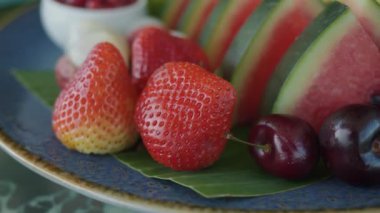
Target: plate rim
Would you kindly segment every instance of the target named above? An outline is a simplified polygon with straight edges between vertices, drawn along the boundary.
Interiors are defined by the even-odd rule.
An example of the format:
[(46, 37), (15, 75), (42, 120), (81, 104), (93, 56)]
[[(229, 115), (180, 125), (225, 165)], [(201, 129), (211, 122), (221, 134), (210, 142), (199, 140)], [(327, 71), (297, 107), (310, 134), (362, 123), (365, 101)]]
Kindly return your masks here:
[[(328, 209), (306, 210), (249, 210), (218, 208), (206, 207), (168, 201), (164, 201), (149, 199), (113, 189), (94, 183), (88, 181), (61, 169), (42, 159), (37, 155), (33, 154), (28, 151), (21, 145), (14, 141), (4, 130), (0, 128), (0, 149), (19, 163), (38, 175), (63, 187), (67, 188), (85, 196), (105, 203), (121, 207), (128, 208), (139, 211), (150, 212), (191, 212), (195, 211), (208, 212), (248, 212), (253, 211), (258, 213), (277, 212), (362, 212), (366, 213), (375, 212), (380, 212), (380, 207), (359, 208), (347, 209)], [(25, 14), (31, 11), (37, 7), (38, 3), (30, 7), (16, 15), (0, 29), (0, 32), (11, 25)]]
[(85, 196), (102, 202), (120, 207), (143, 212), (167, 213), (190, 212), (203, 212), (207, 213), (218, 212), (249, 212), (262, 213), (275, 212), (302, 213), (311, 212), (318, 213), (341, 212), (349, 212), (372, 213), (379, 212), (380, 208), (373, 207), (367, 208), (341, 209), (329, 209), (307, 210), (250, 210), (246, 211), (237, 209), (231, 209), (204, 207), (186, 204), (182, 204), (168, 201), (162, 201), (144, 198), (131, 194), (113, 189), (94, 183), (89, 182), (59, 168), (43, 160), (38, 156), (29, 152), (20, 145), (15, 142), (0, 128), (0, 148), (7, 154), (19, 163), (38, 175), (63, 187), (67, 188)]
[[(45, 161), (38, 156), (27, 151), (23, 146), (16, 143), (0, 128), (0, 148), (7, 154), (19, 163), (35, 173), (59, 185), (79, 193), (87, 197), (89, 197), (102, 202), (112, 204), (116, 206), (130, 208), (135, 210), (151, 212), (179, 212), (177, 211), (187, 212), (190, 210), (200, 210), (208, 212), (214, 212), (211, 210), (224, 210), (222, 209), (216, 209), (205, 207), (195, 206), (166, 201), (162, 201), (144, 198), (131, 194), (106, 187), (83, 179), (61, 169)], [(231, 210), (235, 212), (239, 210)]]

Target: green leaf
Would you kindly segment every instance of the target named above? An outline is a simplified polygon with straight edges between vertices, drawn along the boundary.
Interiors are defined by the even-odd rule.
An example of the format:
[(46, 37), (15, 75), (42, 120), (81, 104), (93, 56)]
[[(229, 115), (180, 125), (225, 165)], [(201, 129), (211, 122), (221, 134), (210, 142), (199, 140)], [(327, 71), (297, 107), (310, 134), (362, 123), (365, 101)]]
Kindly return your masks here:
[[(183, 186), (190, 188), (201, 195), (208, 198), (223, 197), (241, 197), (256, 196), (272, 194), (295, 189), (320, 181), (328, 177), (327, 173), (322, 165), (319, 166), (309, 179), (298, 181), (290, 181), (272, 176), (261, 170), (255, 162), (251, 158), (248, 151), (247, 146), (235, 142), (229, 141), (223, 154), (219, 160), (212, 166), (203, 170), (195, 172), (177, 172), (162, 166), (154, 161), (144, 149), (132, 152), (125, 152), (115, 155), (121, 162), (133, 169), (138, 171), (148, 177), (170, 180)], [(234, 135), (239, 138), (246, 139), (248, 130), (244, 129), (234, 131)]]
[[(225, 151), (219, 160), (212, 166), (206, 169), (195, 172), (177, 172), (162, 166), (154, 161), (149, 155), (145, 149), (140, 149), (133, 151), (124, 152), (114, 155), (120, 162), (148, 177), (172, 181), (178, 184), (189, 188), (203, 196), (208, 198), (223, 197), (241, 197), (267, 195), (295, 189), (306, 186), (324, 179), (328, 177), (327, 172), (321, 164), (310, 178), (302, 181), (289, 181), (272, 176), (261, 170), (255, 162), (251, 158), (245, 145), (233, 142), (228, 142)], [(19, 71), (14, 74), (20, 82), (46, 103), (51, 106), (58, 93), (58, 88), (55, 84), (54, 73), (50, 72), (25, 72)], [(241, 128), (234, 131), (235, 136), (242, 139), (246, 139), (248, 131)]]
[(26, 87), (29, 91), (35, 95), (45, 104), (50, 107), (54, 104), (55, 100), (58, 95), (60, 90), (56, 83), (55, 74), (51, 71), (14, 71), (13, 73), (17, 80)]

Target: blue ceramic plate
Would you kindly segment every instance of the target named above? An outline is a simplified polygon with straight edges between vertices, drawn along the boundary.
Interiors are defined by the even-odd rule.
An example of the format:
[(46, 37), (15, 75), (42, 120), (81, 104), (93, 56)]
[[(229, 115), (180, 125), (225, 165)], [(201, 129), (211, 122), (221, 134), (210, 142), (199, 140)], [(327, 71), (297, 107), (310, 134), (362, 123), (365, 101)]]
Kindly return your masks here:
[(0, 3), (0, 7), (4, 7), (9, 6), (18, 5), (22, 3), (26, 2), (28, 1), (20, 0), (1, 0)]
[(109, 203), (136, 209), (158, 212), (162, 212), (194, 209), (221, 210), (304, 210), (376, 208), (380, 207), (380, 187), (372, 188), (357, 188), (349, 186), (335, 179), (331, 179), (300, 189), (268, 196), (248, 198), (229, 198), (207, 199), (200, 196), (194, 192), (171, 182), (147, 178), (123, 165), (111, 156), (101, 156), (85, 155), (67, 150), (57, 140), (51, 130), (51, 111), (16, 81), (9, 72), (13, 69), (41, 70), (51, 70), (56, 60), (61, 53), (46, 37), (41, 27), (37, 10), (33, 10), (20, 17), (0, 32), (0, 127), (2, 131), (0, 138), (0, 147), (24, 165), (45, 177), (57, 183), (93, 198)]

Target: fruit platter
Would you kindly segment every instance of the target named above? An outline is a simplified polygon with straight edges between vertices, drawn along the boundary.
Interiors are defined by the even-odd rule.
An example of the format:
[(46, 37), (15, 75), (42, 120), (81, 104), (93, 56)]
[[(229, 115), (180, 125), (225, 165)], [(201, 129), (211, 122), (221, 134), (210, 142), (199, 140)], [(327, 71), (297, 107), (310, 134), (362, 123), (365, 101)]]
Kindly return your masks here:
[(52, 181), (92, 198), (115, 205), (145, 212), (214, 211), (318, 211), (375, 210), (380, 208), (380, 2), (376, 0), (346, 0), (332, 1), (310, 0), (101, 0), (42, 0), (38, 5), (24, 13), (0, 30), (0, 148), (25, 166)]

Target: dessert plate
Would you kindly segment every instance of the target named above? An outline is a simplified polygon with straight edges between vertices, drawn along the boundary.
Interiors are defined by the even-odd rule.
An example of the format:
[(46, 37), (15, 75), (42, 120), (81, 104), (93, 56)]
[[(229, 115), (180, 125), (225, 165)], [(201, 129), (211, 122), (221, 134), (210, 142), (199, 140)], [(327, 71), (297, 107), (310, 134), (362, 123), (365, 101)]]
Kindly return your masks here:
[(305, 211), (330, 209), (372, 209), (380, 207), (380, 187), (362, 188), (352, 187), (333, 178), (296, 190), (265, 196), (245, 198), (223, 198), (207, 199), (188, 189), (169, 181), (148, 178), (122, 164), (110, 155), (103, 156), (85, 155), (68, 150), (59, 143), (51, 130), (51, 111), (32, 94), (20, 85), (15, 79), (11, 73), (13, 69), (32, 70), (51, 70), (56, 60), (62, 53), (48, 39), (42, 30), (37, 8), (18, 18), (0, 32), (0, 136), (0, 147), (11, 156), (27, 167), (52, 181), (95, 199), (108, 203), (144, 211), (163, 212), (186, 210), (207, 210), (211, 211), (230, 210), (257, 210), (262, 211), (275, 210)]

